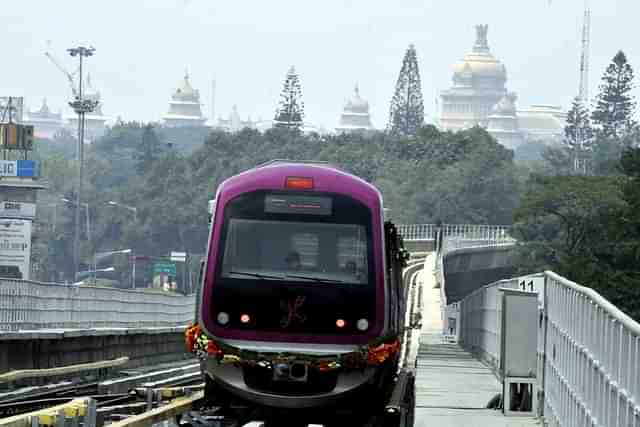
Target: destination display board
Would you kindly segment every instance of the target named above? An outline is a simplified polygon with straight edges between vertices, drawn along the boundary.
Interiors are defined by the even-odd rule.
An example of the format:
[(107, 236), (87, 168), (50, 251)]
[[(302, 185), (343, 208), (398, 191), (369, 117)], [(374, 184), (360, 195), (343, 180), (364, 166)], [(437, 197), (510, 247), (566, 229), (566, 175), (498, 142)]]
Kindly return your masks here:
[(0, 267), (0, 271), (18, 271), (21, 277), (15, 277), (28, 280), (30, 276), (31, 243), (32, 223), (30, 220), (13, 219), (0, 219)]

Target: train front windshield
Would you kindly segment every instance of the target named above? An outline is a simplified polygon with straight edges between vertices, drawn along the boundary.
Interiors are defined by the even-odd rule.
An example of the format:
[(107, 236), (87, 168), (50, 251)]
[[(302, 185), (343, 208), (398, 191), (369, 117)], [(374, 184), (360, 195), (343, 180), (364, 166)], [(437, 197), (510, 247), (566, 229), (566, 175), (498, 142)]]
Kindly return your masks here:
[(296, 279), (361, 285), (368, 283), (367, 240), (365, 226), (358, 224), (331, 224), (315, 222), (277, 221), (232, 218), (229, 222), (225, 247), (222, 277), (245, 278), (262, 277), (268, 280)]
[[(287, 324), (287, 331), (312, 332), (335, 332), (336, 313), (344, 310), (347, 314), (374, 321), (375, 288), (370, 210), (363, 204), (352, 198), (343, 195), (296, 192), (285, 193), (258, 191), (237, 197), (225, 206), (215, 278), (214, 301), (224, 306), (217, 308), (230, 313), (232, 319), (245, 311), (254, 313), (257, 320), (253, 328), (266, 331), (283, 331), (281, 307), (287, 307), (291, 298), (305, 296), (306, 320), (301, 324)], [(232, 321), (227, 326), (234, 326)]]

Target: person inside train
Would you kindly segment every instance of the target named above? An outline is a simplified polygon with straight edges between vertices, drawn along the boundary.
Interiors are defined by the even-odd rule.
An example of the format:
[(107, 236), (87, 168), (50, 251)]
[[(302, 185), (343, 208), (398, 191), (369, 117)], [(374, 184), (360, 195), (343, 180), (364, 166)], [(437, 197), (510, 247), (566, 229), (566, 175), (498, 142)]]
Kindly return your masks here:
[(301, 267), (301, 262), (299, 253), (295, 251), (291, 251), (287, 256), (285, 260), (286, 261), (287, 267), (290, 270), (300, 270), (302, 266)]

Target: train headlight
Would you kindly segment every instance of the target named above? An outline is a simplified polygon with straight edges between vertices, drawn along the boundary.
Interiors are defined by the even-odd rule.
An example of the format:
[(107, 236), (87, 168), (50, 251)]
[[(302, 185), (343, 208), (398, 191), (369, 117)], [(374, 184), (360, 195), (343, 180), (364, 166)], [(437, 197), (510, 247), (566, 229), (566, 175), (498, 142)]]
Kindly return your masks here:
[(224, 325), (226, 325), (229, 321), (229, 317), (228, 313), (224, 312), (219, 312), (217, 316), (217, 320), (219, 324)]
[(358, 320), (357, 325), (358, 330), (363, 331), (367, 330), (369, 326), (368, 320), (363, 318), (363, 319)]

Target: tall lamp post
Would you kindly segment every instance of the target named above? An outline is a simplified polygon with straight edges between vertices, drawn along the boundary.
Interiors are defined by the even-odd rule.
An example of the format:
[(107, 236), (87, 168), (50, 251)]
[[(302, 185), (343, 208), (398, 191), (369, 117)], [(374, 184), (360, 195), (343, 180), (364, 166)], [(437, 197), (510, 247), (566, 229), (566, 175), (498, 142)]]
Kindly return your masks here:
[[(82, 70), (84, 57), (92, 56), (95, 50), (93, 47), (78, 46), (78, 47), (67, 49), (69, 53), (72, 57), (79, 56), (79, 89), (78, 94), (73, 101), (68, 103), (78, 115), (78, 177), (76, 197), (76, 205), (81, 207), (82, 178), (83, 176), (83, 152), (84, 136), (85, 114), (94, 110), (98, 106), (98, 101), (83, 98), (83, 75)], [(76, 209), (75, 222), (74, 249), (74, 278), (79, 270), (80, 253), (79, 248), (80, 220), (80, 209)]]
[(134, 214), (134, 222), (138, 223), (137, 222), (137, 208), (135, 207), (129, 206), (118, 202), (112, 201), (108, 201), (107, 204), (113, 206), (121, 207), (128, 210), (132, 211)]
[[(95, 286), (97, 278), (94, 272), (101, 271), (97, 269), (97, 264), (98, 260), (114, 254), (127, 254), (132, 252), (132, 249), (128, 248), (130, 249), (126, 249), (104, 252), (94, 253), (94, 260), (93, 265), (94, 273), (93, 278), (94, 284)], [(135, 266), (133, 271), (132, 276), (135, 277)]]
[[(90, 246), (92, 241), (91, 232), (90, 220), (89, 211), (89, 207), (88, 203), (82, 203), (82, 208), (83, 206), (86, 213), (86, 221), (87, 239)], [(70, 204), (76, 206), (76, 210), (78, 210), (78, 206), (75, 201), (70, 200), (66, 198), (61, 198), (60, 200), (68, 204)]]

